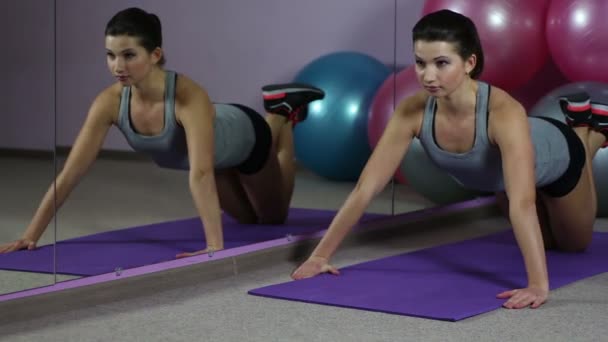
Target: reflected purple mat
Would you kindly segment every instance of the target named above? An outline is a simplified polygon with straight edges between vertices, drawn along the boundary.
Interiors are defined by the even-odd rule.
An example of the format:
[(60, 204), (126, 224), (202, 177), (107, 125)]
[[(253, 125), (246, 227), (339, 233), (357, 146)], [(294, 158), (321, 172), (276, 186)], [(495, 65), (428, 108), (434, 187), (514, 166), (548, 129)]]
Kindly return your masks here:
[[(57, 247), (57, 274), (88, 276), (114, 272), (117, 267), (125, 269), (153, 264), (174, 259), (177, 253), (196, 251), (204, 248), (204, 236), (200, 218), (192, 218), (106, 232), (58, 242)], [(287, 234), (298, 235), (313, 233), (327, 228), (336, 211), (291, 208), (287, 223), (283, 225), (242, 225), (227, 216), (223, 217), (225, 245), (226, 249), (285, 237)], [(0, 269), (46, 273), (53, 273), (53, 245), (41, 247), (34, 251), (22, 251), (6, 254), (0, 254)], [(361, 221), (366, 221), (386, 216), (378, 214), (366, 214)]]
[[(252, 295), (352, 308), (448, 321), (456, 321), (500, 308), (504, 300), (496, 299), (495, 295), (505, 290), (525, 286), (526, 276), (522, 258), (511, 231), (507, 231), (481, 238), (440, 246), (363, 263), (343, 268), (339, 277), (326, 274), (312, 278), (269, 286), (249, 291)], [(608, 233), (594, 233), (592, 246), (584, 253), (571, 254), (548, 251), (547, 256), (551, 288), (554, 289), (584, 278), (608, 271)]]

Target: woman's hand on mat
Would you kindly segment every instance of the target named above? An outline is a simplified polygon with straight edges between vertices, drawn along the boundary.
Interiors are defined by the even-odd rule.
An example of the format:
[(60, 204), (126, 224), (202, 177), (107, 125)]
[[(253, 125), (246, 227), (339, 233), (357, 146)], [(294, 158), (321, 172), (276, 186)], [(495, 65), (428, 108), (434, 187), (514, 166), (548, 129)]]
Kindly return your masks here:
[(311, 256), (310, 258), (295, 270), (292, 274), (292, 278), (296, 280), (313, 277), (321, 273), (330, 273), (334, 275), (339, 275), (338, 269), (328, 263), (328, 261), (326, 258), (315, 256)]
[(0, 245), (0, 253), (7, 253), (19, 250), (25, 249), (32, 250), (36, 249), (36, 242), (32, 240), (28, 239), (20, 239), (13, 242), (2, 245)]
[(497, 298), (503, 299), (510, 298), (502, 306), (509, 309), (516, 309), (525, 308), (529, 306), (532, 308), (537, 308), (541, 306), (547, 299), (548, 295), (548, 290), (542, 288), (536, 287), (530, 287), (522, 289), (516, 289), (503, 292), (497, 295)]
[(177, 259), (182, 258), (198, 255), (202, 254), (206, 254), (215, 252), (224, 249), (222, 248), (218, 248), (208, 247), (203, 250), (192, 252), (186, 252), (178, 254), (176, 256)]

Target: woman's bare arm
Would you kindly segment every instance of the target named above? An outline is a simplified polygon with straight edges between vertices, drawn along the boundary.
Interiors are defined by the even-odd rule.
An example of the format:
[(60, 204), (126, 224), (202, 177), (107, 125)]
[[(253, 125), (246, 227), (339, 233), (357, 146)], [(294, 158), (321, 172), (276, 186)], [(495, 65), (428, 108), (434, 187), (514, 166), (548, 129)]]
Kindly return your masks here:
[[(381, 138), (366, 165), (356, 185), (331, 223), (329, 229), (313, 252), (309, 260), (327, 263), (345, 237), (360, 218), (372, 199), (383, 189), (390, 180), (406, 152), (420, 125), (422, 115), (417, 115), (420, 106), (413, 104), (421, 101), (417, 98), (401, 103), (391, 118)], [(293, 273), (293, 277), (297, 279), (313, 276), (319, 273), (322, 269), (305, 264)]]

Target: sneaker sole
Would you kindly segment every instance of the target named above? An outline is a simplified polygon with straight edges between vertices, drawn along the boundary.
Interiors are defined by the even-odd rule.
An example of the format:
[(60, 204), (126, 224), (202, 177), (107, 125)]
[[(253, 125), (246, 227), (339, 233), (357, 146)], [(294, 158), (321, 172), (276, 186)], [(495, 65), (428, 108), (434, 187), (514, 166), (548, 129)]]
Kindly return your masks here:
[(608, 116), (608, 105), (595, 104), (593, 103), (591, 104), (592, 114), (594, 114), (602, 116)]
[(274, 99), (283, 97), (289, 93), (306, 92), (310, 92), (318, 94), (324, 97), (324, 92), (317, 88), (302, 84), (281, 84), (277, 85), (270, 85), (262, 87), (264, 98)]
[[(594, 128), (603, 131), (608, 131), (608, 106), (602, 104), (592, 103), (591, 106), (592, 117), (594, 121)], [(599, 118), (601, 118), (601, 122), (598, 121)]]

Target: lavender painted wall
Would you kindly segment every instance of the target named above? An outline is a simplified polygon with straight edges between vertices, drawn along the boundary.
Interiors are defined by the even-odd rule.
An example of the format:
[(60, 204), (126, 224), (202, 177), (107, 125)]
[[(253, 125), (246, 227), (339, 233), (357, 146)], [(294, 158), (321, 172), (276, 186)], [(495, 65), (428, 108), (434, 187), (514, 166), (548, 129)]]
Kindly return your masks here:
[(0, 31), (3, 35), (3, 48), (0, 57), (0, 64), (3, 70), (0, 85), (1, 122), (0, 127), (0, 148), (13, 148), (39, 150), (54, 150), (54, 78), (53, 74), (54, 64), (54, 25), (53, 2), (49, 0), (21, 0), (19, 1), (0, 1)]
[[(244, 103), (261, 111), (260, 88), (264, 83), (289, 81), (307, 63), (323, 54), (343, 50), (353, 50), (368, 54), (389, 65), (394, 65), (395, 0), (264, 0), (248, 1), (234, 0), (212, 1), (188, 0), (171, 1), (159, 0), (108, 0), (103, 2), (92, 0), (57, 0), (57, 141), (59, 146), (71, 146), (84, 120), (90, 104), (98, 92), (113, 82), (105, 64), (103, 30), (110, 17), (119, 10), (131, 6), (138, 6), (158, 14), (163, 23), (167, 67), (184, 73), (205, 86), (214, 101)], [(54, 139), (52, 130), (53, 86), (52, 71), (53, 35), (52, 1), (25, 0), (21, 1), (1, 1), (0, 8), (5, 18), (0, 27), (19, 31), (21, 35), (9, 35), (7, 50), (15, 52), (9, 55), (8, 82), (3, 82), (1, 93), (9, 97), (7, 109), (3, 114), (9, 116), (8, 124), (0, 127), (0, 147), (42, 148), (51, 146)], [(409, 33), (421, 11), (424, 0), (398, 0), (398, 48), (398, 65), (408, 64), (412, 61)], [(112, 129), (104, 145), (104, 149), (131, 150), (118, 131)], [(23, 130), (30, 127), (33, 121), (41, 124), (31, 136), (22, 135)], [(36, 101), (26, 100), (27, 92), (36, 93)], [(22, 37), (29, 39), (27, 49), (23, 49)]]

